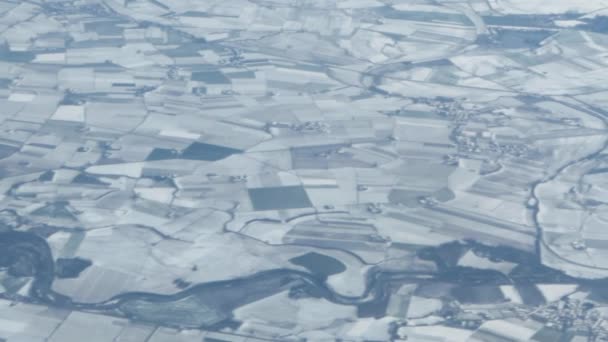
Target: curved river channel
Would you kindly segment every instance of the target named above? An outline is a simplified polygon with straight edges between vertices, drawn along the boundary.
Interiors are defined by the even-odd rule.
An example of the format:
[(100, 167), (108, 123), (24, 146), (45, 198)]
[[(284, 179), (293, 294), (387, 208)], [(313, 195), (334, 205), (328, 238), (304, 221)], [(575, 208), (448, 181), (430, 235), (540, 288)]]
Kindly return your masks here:
[[(458, 242), (420, 250), (418, 257), (436, 262), (436, 272), (388, 271), (373, 267), (367, 274), (365, 292), (360, 296), (346, 296), (335, 292), (326, 283), (324, 277), (307, 272), (289, 269), (278, 269), (260, 272), (250, 276), (228, 280), (196, 284), (182, 291), (169, 295), (140, 292), (126, 292), (101, 303), (79, 303), (51, 289), (55, 276), (55, 263), (49, 247), (45, 239), (31, 232), (8, 231), (0, 234), (0, 267), (7, 269), (9, 274), (15, 276), (28, 276), (33, 278), (29, 296), (20, 300), (33, 302), (71, 309), (97, 312), (167, 326), (185, 328), (204, 328), (211, 329), (234, 323), (231, 314), (236, 308), (283, 291), (289, 291), (290, 296), (303, 296), (323, 298), (334, 303), (357, 306), (360, 312), (374, 313), (374, 307), (386, 304), (392, 290), (405, 283), (445, 282), (464, 288), (474, 286), (512, 284), (524, 286), (540, 283), (586, 283), (542, 266), (534, 256), (508, 248), (483, 246), (474, 242)], [(520, 265), (507, 276), (493, 270), (482, 270), (454, 265), (454, 253), (458, 254), (467, 248), (482, 252), (486, 256), (516, 263)], [(585, 281), (590, 285), (605, 286), (596, 282)]]

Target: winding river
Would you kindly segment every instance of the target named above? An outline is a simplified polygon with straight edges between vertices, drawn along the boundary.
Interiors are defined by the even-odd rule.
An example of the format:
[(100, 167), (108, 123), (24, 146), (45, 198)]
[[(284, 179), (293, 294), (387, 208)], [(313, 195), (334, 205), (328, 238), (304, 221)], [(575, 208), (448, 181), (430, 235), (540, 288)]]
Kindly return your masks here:
[[(211, 329), (233, 323), (232, 312), (239, 307), (283, 291), (289, 291), (291, 296), (303, 296), (323, 298), (336, 304), (373, 307), (387, 302), (392, 289), (402, 284), (411, 283), (445, 282), (464, 288), (475, 286), (512, 284), (521, 285), (549, 282), (591, 284), (587, 281), (579, 280), (542, 266), (535, 256), (509, 248), (485, 246), (472, 241), (452, 243), (420, 250), (419, 257), (434, 262), (437, 267), (435, 272), (389, 271), (376, 267), (367, 272), (365, 291), (361, 296), (346, 296), (333, 291), (327, 284), (324, 278), (312, 273), (290, 269), (278, 269), (260, 272), (249, 276), (228, 280), (196, 284), (182, 291), (169, 295), (140, 292), (128, 292), (99, 303), (79, 303), (51, 289), (55, 276), (55, 263), (50, 249), (44, 238), (30, 232), (8, 231), (0, 234), (0, 267), (7, 269), (9, 274), (16, 277), (33, 277), (29, 296), (21, 299), (48, 305), (77, 310), (97, 312), (167, 326), (185, 328), (204, 328)], [(488, 257), (516, 263), (521, 265), (507, 276), (494, 270), (483, 270), (457, 266), (453, 257), (470, 248)]]

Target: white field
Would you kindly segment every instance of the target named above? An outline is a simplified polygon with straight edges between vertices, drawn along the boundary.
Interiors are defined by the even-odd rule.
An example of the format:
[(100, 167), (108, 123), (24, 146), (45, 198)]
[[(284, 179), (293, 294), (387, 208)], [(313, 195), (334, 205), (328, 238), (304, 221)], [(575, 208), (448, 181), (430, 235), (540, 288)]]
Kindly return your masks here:
[(608, 7), (608, 0), (588, 0), (582, 1), (560, 0), (554, 0), (549, 3), (543, 0), (488, 0), (489, 3), (493, 9), (506, 14), (550, 14), (570, 12), (587, 13), (603, 9)]
[(62, 105), (57, 108), (51, 119), (56, 120), (66, 121), (81, 122), (85, 122), (85, 110), (84, 106), (70, 105)]

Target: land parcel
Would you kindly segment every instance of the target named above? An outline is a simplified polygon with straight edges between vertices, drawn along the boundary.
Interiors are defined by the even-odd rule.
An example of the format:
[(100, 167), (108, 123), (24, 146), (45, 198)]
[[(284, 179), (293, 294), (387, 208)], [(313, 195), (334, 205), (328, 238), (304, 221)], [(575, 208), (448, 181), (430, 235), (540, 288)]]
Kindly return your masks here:
[(248, 190), (253, 207), (255, 211), (293, 209), (312, 207), (312, 204), (306, 192), (302, 186), (277, 186), (275, 187), (252, 188)]

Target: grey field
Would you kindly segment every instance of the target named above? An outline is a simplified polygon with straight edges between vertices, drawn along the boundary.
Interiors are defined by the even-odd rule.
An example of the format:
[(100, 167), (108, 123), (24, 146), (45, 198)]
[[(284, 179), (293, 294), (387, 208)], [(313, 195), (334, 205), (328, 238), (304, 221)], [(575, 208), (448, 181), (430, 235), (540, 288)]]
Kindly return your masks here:
[(252, 342), (257, 341), (334, 342), (571, 342), (608, 341), (608, 0), (0, 0), (0, 327), (0, 342)]

